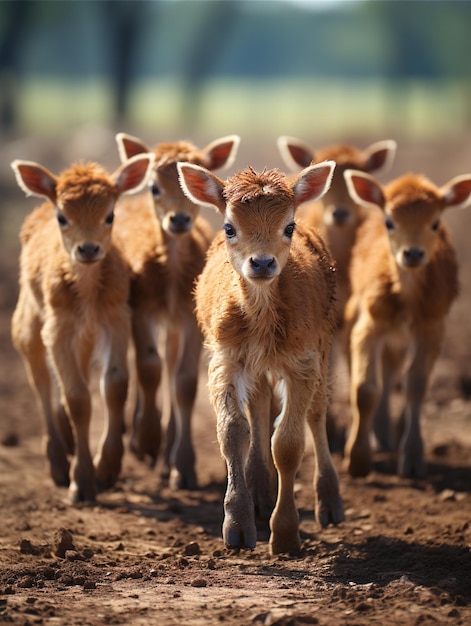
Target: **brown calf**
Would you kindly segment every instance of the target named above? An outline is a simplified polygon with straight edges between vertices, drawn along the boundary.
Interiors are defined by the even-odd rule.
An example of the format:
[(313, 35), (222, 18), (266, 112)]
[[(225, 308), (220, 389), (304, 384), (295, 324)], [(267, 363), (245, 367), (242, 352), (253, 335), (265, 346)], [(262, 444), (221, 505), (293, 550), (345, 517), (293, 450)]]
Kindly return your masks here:
[[(129, 332), (129, 314), (128, 303), (129, 278), (126, 265), (113, 242), (112, 229), (115, 201), (123, 194), (140, 188), (150, 174), (152, 155), (142, 155), (131, 160), (110, 175), (96, 164), (74, 164), (57, 177), (36, 163), (16, 160), (12, 164), (19, 186), (29, 195), (44, 197), (48, 200), (26, 217), (21, 230), (20, 283), (19, 299), (12, 319), (12, 339), (25, 363), (30, 384), (35, 392), (44, 419), (46, 446), (52, 477), (57, 485), (68, 486), (71, 501), (95, 501), (96, 487), (102, 489), (113, 485), (120, 471), (123, 448), (122, 437), (127, 386), (127, 352)], [(95, 360), (102, 365), (101, 389), (106, 407), (106, 424), (94, 465), (89, 450), (89, 431), (91, 416), (90, 372)], [(53, 408), (51, 373), (47, 364), (51, 365), (59, 387), (59, 408)], [(74, 444), (67, 416), (73, 427), (76, 451), (70, 479), (68, 455), (73, 453)]]
[[(343, 508), (336, 474), (328, 449), (325, 420), (327, 403), (327, 367), (335, 320), (335, 280), (331, 259), (321, 239), (315, 232), (295, 223), (295, 209), (303, 202), (320, 197), (329, 185), (335, 163), (328, 162), (304, 169), (292, 184), (278, 170), (266, 170), (258, 174), (248, 167), (225, 182), (203, 168), (183, 163), (178, 164), (182, 187), (193, 201), (216, 208), (224, 218), (224, 232), (219, 233), (208, 253), (208, 261), (197, 283), (196, 293), (197, 315), (210, 353), (209, 376), (209, 395), (217, 416), (217, 430), (221, 451), (227, 465), (228, 481), (224, 504), (223, 539), (228, 546), (253, 548), (257, 542), (254, 509), (270, 518), (271, 535), (270, 544), (273, 553), (296, 551), (300, 548), (299, 523), (294, 494), (294, 480), (303, 455), (306, 419), (312, 433), (316, 454), (314, 485), (317, 519), (322, 526), (343, 520)], [(273, 381), (280, 396), (281, 408), (271, 440), (270, 402)], [(271, 470), (272, 456), (278, 473), (279, 485), (275, 508)]]
[[(373, 208), (371, 215), (358, 232), (357, 241), (352, 253), (351, 274), (352, 295), (346, 307), (345, 320), (350, 355), (352, 424), (346, 446), (345, 463), (352, 476), (364, 476), (369, 472), (371, 465), (370, 429), (373, 415), (379, 399), (378, 371), (382, 370), (386, 392), (406, 365), (405, 400), (405, 429), (400, 442), (398, 472), (401, 476), (420, 477), (426, 473), (420, 427), (420, 412), (430, 373), (439, 353), (444, 332), (445, 318), (458, 292), (457, 263), (447, 230), (441, 219), (444, 209), (467, 206), (471, 200), (471, 175), (457, 177), (440, 188), (423, 176), (408, 174), (390, 183), (385, 187), (368, 174), (351, 170), (345, 173), (346, 182), (354, 201)], [(387, 412), (386, 397), (383, 408)], [(382, 428), (389, 428), (384, 422)]]
[(292, 137), (280, 136), (278, 140), (278, 147), (287, 166), (294, 170), (326, 160), (333, 160), (336, 164), (331, 186), (324, 196), (318, 202), (305, 204), (298, 212), (298, 218), (302, 218), (305, 222), (319, 229), (336, 263), (337, 273), (337, 305), (339, 324), (342, 320), (344, 308), (350, 294), (349, 273), (351, 250), (354, 244), (357, 230), (368, 214), (368, 209), (354, 201), (348, 192), (343, 174), (348, 168), (375, 174), (386, 171), (392, 164), (396, 150), (396, 142), (392, 140), (379, 141), (361, 150), (349, 144), (342, 144), (326, 146), (314, 151), (301, 141)]
[[(122, 160), (147, 151), (154, 152), (155, 160), (151, 183), (151, 192), (121, 202), (118, 208), (115, 227), (122, 251), (132, 270), (131, 292), (132, 332), (139, 389), (131, 442), (132, 449), (140, 457), (150, 456), (152, 465), (156, 462), (161, 442), (161, 413), (156, 404), (156, 396), (161, 380), (162, 360), (164, 364), (165, 384), (162, 388), (162, 402), (168, 424), (163, 476), (170, 479), (171, 487), (196, 489), (195, 458), (191, 435), (191, 417), (197, 389), (198, 370), (202, 339), (195, 317), (193, 291), (195, 280), (203, 268), (208, 247), (213, 238), (213, 231), (208, 222), (199, 215), (200, 207), (189, 200), (183, 193), (178, 182), (176, 161), (186, 161), (214, 169), (230, 166), (235, 157), (240, 138), (232, 136), (216, 140), (201, 150), (188, 142), (160, 143), (152, 150), (139, 140), (121, 133), (116, 136)], [(163, 332), (165, 340), (164, 357), (159, 357), (158, 328)]]

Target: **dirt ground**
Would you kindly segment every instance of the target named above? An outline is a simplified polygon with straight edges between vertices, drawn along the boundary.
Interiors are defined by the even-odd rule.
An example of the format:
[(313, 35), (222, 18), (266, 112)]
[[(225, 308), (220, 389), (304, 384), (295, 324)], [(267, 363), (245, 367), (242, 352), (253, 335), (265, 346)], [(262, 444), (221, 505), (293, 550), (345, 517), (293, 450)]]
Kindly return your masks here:
[[(335, 454), (347, 519), (340, 526), (319, 530), (313, 516), (312, 447), (309, 441), (296, 488), (303, 550), (295, 557), (269, 555), (267, 533), (262, 531), (254, 551), (226, 550), (221, 539), (225, 471), (216, 439), (214, 415), (208, 404), (204, 358), (194, 423), (199, 490), (175, 492), (160, 484), (158, 470), (139, 463), (126, 448), (121, 478), (115, 489), (100, 496), (96, 506), (69, 506), (65, 491), (54, 486), (48, 475), (41, 446), (39, 418), (21, 363), (9, 340), (9, 323), (16, 297), (17, 256), (16, 251), (17, 222), (7, 223), (3, 212), (2, 233), (8, 240), (0, 252), (0, 624), (90, 626), (121, 624), (166, 626), (227, 624), (297, 626), (314, 623), (327, 626), (471, 624), (471, 613), (471, 357), (471, 253), (468, 248), (471, 209), (449, 218), (461, 265), (462, 296), (450, 315), (446, 342), (432, 380), (422, 417), (429, 476), (422, 480), (404, 480), (394, 475), (395, 455), (376, 455), (373, 472), (365, 479), (352, 479), (340, 470), (341, 454)], [(422, 170), (442, 184), (453, 176), (470, 171), (469, 144), (464, 142), (416, 149), (404, 146), (396, 171), (405, 170), (422, 155)], [(345, 376), (340, 366), (333, 384), (333, 409), (341, 423), (348, 423)], [(3, 170), (0, 182), (24, 215), (34, 204), (13, 186), (7, 190), (10, 173)], [(8, 157), (38, 159), (22, 145), (21, 153), (8, 152)], [(93, 422), (93, 442), (97, 442), (102, 426), (98, 415)], [(438, 148), (447, 158), (437, 161)]]

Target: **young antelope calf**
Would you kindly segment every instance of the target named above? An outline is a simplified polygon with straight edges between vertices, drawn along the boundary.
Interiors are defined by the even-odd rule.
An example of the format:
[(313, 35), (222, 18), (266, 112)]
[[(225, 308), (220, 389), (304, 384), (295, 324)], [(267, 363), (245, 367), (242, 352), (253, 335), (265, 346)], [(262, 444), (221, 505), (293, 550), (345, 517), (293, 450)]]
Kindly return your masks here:
[(304, 169), (292, 184), (278, 170), (266, 170), (258, 174), (248, 167), (225, 182), (203, 168), (183, 163), (178, 165), (182, 187), (193, 201), (216, 208), (224, 217), (224, 231), (217, 236), (208, 253), (207, 263), (197, 283), (196, 292), (197, 316), (210, 352), (209, 395), (217, 416), (217, 432), (222, 454), (226, 462), (228, 481), (224, 504), (223, 539), (228, 546), (253, 548), (256, 543), (255, 508), (269, 517), (273, 509), (270, 444), (271, 425), (270, 418), (271, 384), (274, 380), (281, 397), (281, 409), (271, 441), (271, 449), (279, 480), (276, 505), (270, 519), (271, 536), (270, 543), (273, 553), (296, 551), (300, 548), (299, 523), (294, 494), (294, 480), (303, 455), (306, 419), (312, 433), (316, 454), (314, 485), (317, 519), (322, 526), (343, 520), (343, 509), (336, 473), (332, 463), (326, 437), (327, 371), (332, 336), (335, 325), (335, 280), (331, 259), (321, 239), (311, 230), (295, 223), (295, 210), (300, 203), (320, 197), (328, 187), (335, 163), (327, 162)]
[[(107, 488), (113, 485), (120, 471), (122, 452), (122, 437), (127, 386), (127, 353), (129, 330), (128, 290), (129, 278), (126, 266), (112, 240), (112, 228), (115, 202), (120, 195), (136, 190), (146, 181), (151, 169), (152, 156), (144, 155), (132, 159), (110, 175), (96, 164), (74, 164), (57, 177), (37, 163), (17, 160), (12, 163), (19, 186), (29, 195), (43, 197), (48, 200), (26, 217), (21, 230), (20, 283), (19, 299), (12, 319), (12, 336), (14, 344), (24, 360), (30, 384), (35, 392), (44, 419), (46, 447), (52, 477), (57, 485), (68, 486), (71, 501), (95, 501), (96, 488)], [(96, 359), (103, 365), (101, 388), (106, 406), (106, 425), (95, 461), (95, 471), (89, 448), (89, 430), (91, 415), (91, 397), (89, 387), (90, 368)], [(51, 365), (59, 387), (60, 401), (58, 409), (53, 408), (51, 376), (47, 365)], [(71, 421), (77, 452), (69, 479), (69, 454), (73, 454), (74, 442), (67, 417)]]
[[(162, 474), (174, 488), (196, 489), (195, 458), (191, 435), (191, 418), (197, 390), (198, 371), (202, 340), (194, 311), (195, 304), (193, 294), (194, 282), (204, 266), (207, 249), (213, 238), (213, 231), (208, 222), (199, 215), (200, 207), (184, 195), (178, 182), (176, 161), (186, 161), (213, 169), (229, 167), (234, 159), (240, 141), (236, 135), (216, 140), (201, 150), (188, 142), (160, 143), (152, 150), (139, 140), (121, 133), (116, 136), (122, 160), (139, 153), (154, 152), (155, 160), (151, 183), (151, 193), (128, 199), (118, 207), (115, 227), (122, 251), (132, 269), (131, 292), (132, 330), (139, 390), (137, 406), (134, 417), (131, 448), (140, 457), (149, 456), (154, 466), (161, 444), (161, 413), (156, 404), (156, 395), (160, 385), (162, 360), (164, 365), (165, 384), (162, 388), (162, 402), (168, 424), (166, 447)], [(165, 340), (165, 356), (160, 358), (157, 330), (163, 331)]]
[(439, 353), (444, 332), (445, 318), (458, 292), (457, 263), (447, 230), (440, 217), (446, 208), (466, 207), (471, 202), (471, 175), (458, 176), (440, 188), (424, 177), (410, 174), (403, 176), (384, 187), (370, 175), (351, 170), (344, 174), (353, 201), (375, 209), (359, 231), (352, 255), (351, 273), (352, 295), (346, 307), (345, 318), (350, 356), (352, 424), (345, 450), (345, 463), (352, 476), (365, 476), (371, 468), (370, 430), (372, 418), (379, 398), (378, 371), (383, 369), (383, 380), (392, 382), (407, 365), (405, 388), (405, 429), (400, 442), (398, 472), (403, 477), (423, 477), (426, 471), (420, 428), (420, 411), (430, 373)]
[(315, 152), (300, 140), (280, 135), (278, 145), (282, 157), (289, 169), (296, 170), (326, 160), (333, 160), (336, 164), (331, 186), (325, 194), (318, 202), (305, 204), (298, 212), (298, 218), (302, 218), (306, 223), (319, 229), (336, 263), (337, 277), (337, 308), (339, 325), (342, 321), (344, 308), (350, 294), (349, 269), (352, 248), (355, 242), (357, 231), (367, 216), (369, 211), (353, 199), (348, 192), (343, 173), (348, 169), (360, 170), (372, 174), (386, 171), (392, 164), (396, 150), (396, 142), (392, 140), (379, 141), (361, 150), (349, 144), (342, 144), (327, 146), (319, 149)]

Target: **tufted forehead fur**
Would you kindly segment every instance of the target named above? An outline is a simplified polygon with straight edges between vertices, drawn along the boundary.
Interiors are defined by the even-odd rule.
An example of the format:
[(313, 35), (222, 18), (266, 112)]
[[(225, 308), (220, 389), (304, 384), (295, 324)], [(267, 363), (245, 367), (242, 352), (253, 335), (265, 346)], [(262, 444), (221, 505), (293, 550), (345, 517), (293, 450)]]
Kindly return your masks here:
[(270, 170), (265, 168), (262, 172), (258, 174), (250, 167), (239, 172), (227, 181), (223, 194), (227, 204), (242, 206), (253, 205), (256, 200), (264, 199), (262, 204), (264, 209), (274, 205), (281, 205), (285, 207), (294, 204), (295, 197), (293, 192), (288, 185), (288, 182), (284, 174), (275, 169)]
[(181, 161), (190, 162), (202, 166), (207, 166), (208, 162), (207, 157), (194, 145), (190, 142), (186, 141), (178, 141), (176, 142), (165, 142), (157, 144), (154, 149), (156, 168), (160, 170), (167, 167), (165, 166), (175, 165), (177, 161)]
[(105, 170), (97, 164), (91, 163), (83, 164), (82, 163), (73, 165), (68, 169), (64, 170), (57, 178), (56, 192), (58, 203), (71, 205), (78, 203), (89, 206), (98, 205), (118, 197), (118, 190), (116, 185), (111, 179)]
[(407, 174), (389, 183), (385, 189), (386, 205), (387, 210), (393, 212), (399, 216), (405, 211), (409, 211), (414, 207), (418, 210), (422, 209), (426, 206), (432, 206), (435, 210), (443, 207), (443, 200), (439, 189), (429, 180), (424, 176)]
[(361, 151), (348, 144), (340, 144), (319, 149), (316, 153), (313, 164), (321, 162), (325, 160), (334, 160), (336, 163), (336, 169), (340, 167), (363, 170), (364, 166), (365, 158)]

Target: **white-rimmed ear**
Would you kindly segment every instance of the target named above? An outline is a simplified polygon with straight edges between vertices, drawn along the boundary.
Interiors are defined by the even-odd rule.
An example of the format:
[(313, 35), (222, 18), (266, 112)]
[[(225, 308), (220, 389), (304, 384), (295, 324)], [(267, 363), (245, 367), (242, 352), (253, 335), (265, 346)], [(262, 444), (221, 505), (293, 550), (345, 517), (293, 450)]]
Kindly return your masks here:
[(153, 152), (144, 142), (139, 139), (122, 132), (117, 134), (115, 138), (118, 146), (118, 150), (121, 162), (123, 163), (134, 156), (141, 154)]
[(376, 142), (362, 151), (365, 165), (363, 169), (367, 172), (372, 173), (384, 172), (390, 169), (394, 160), (397, 148), (397, 143), (393, 140), (385, 140)]
[(144, 188), (148, 181), (152, 172), (152, 168), (154, 161), (154, 153), (148, 153), (146, 154), (138, 154), (125, 161), (111, 176), (117, 187), (120, 195), (138, 192)]
[(462, 175), (455, 177), (439, 189), (445, 202), (445, 208), (466, 208), (471, 202), (471, 175)]
[(306, 168), (311, 164), (315, 157), (313, 152), (310, 147), (299, 139), (287, 136), (279, 136), (277, 140), (277, 145), (282, 158), (285, 164), (290, 170), (295, 171), (299, 170), (299, 168)]
[(240, 137), (237, 135), (230, 135), (213, 141), (204, 148), (203, 151), (207, 158), (206, 166), (208, 170), (225, 169), (229, 168), (234, 163), (240, 143)]
[(55, 203), (56, 199), (56, 189), (57, 179), (52, 173), (42, 166), (37, 163), (29, 161), (15, 160), (10, 164), (15, 173), (16, 180), (20, 188), (25, 192), (27, 196), (33, 196), (44, 197)]
[(308, 201), (313, 201), (322, 197), (328, 190), (331, 184), (334, 170), (336, 165), (334, 161), (325, 161), (308, 167), (301, 171), (294, 182), (291, 187), (295, 194), (295, 198), (296, 206)]
[(385, 201), (384, 194), (381, 185), (374, 177), (367, 173), (361, 171), (349, 169), (344, 172), (344, 177), (348, 191), (353, 201), (357, 204), (369, 207), (379, 208), (383, 210)]
[(177, 166), (179, 177), (179, 182), (183, 192), (193, 203), (214, 208), (223, 214), (225, 212), (226, 204), (223, 196), (224, 182), (207, 169), (197, 165), (186, 162), (178, 162)]

